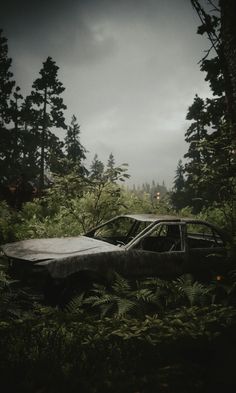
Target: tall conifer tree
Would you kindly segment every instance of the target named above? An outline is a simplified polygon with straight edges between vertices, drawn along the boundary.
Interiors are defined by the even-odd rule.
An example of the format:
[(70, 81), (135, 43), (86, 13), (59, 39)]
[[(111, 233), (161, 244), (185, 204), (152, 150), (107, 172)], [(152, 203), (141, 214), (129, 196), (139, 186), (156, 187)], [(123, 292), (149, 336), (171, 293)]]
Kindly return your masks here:
[(3, 36), (3, 32), (0, 28), (0, 124), (2, 127), (6, 121), (7, 124), (10, 120), (9, 113), (9, 102), (13, 87), (16, 83), (12, 80), (13, 74), (10, 69), (12, 61), (8, 56), (8, 48), (7, 39)]
[(43, 67), (40, 71), (40, 77), (35, 80), (32, 86), (32, 91), (30, 97), (31, 102), (37, 110), (36, 126), (41, 132), (41, 145), (40, 168), (40, 187), (43, 188), (44, 184), (45, 156), (46, 148), (50, 145), (50, 141), (54, 143), (55, 141), (55, 135), (53, 139), (50, 129), (53, 127), (66, 129), (64, 114), (66, 106), (63, 102), (61, 95), (65, 89), (58, 78), (58, 67), (51, 57), (48, 57), (43, 64)]
[(72, 118), (71, 123), (67, 128), (67, 134), (65, 138), (65, 147), (67, 156), (66, 157), (68, 161), (69, 170), (72, 171), (76, 171), (81, 173), (79, 174), (84, 174), (86, 171), (85, 167), (82, 165), (82, 161), (86, 158), (86, 150), (82, 145), (80, 141), (80, 127), (78, 123), (77, 124), (77, 119), (75, 115), (73, 115)]

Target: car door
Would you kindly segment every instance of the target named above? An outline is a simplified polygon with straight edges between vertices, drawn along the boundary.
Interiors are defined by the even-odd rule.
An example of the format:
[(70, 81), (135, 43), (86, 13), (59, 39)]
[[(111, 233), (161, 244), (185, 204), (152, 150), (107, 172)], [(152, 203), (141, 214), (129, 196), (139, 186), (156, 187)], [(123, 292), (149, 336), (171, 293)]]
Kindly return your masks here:
[(177, 222), (160, 222), (149, 231), (132, 242), (127, 251), (127, 255), (130, 275), (137, 277), (148, 276), (157, 276), (163, 278), (173, 278), (182, 274), (184, 271), (186, 263), (186, 254), (185, 239), (184, 235), (185, 231), (185, 223)]
[(226, 262), (227, 253), (224, 242), (222, 237), (216, 228), (207, 223), (201, 222), (188, 222), (186, 226), (187, 243), (187, 247), (189, 258), (189, 269), (196, 279), (204, 280), (208, 280), (215, 276), (224, 274), (227, 270), (227, 260)]

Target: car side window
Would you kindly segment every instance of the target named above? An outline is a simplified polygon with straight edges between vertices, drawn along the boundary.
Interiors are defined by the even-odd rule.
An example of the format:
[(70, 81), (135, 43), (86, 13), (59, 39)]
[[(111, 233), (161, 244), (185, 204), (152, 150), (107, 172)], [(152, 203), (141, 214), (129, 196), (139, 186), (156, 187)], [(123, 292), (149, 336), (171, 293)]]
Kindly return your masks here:
[(128, 217), (119, 217), (106, 223), (92, 232), (92, 236), (96, 239), (104, 240), (113, 244), (119, 245), (122, 244), (126, 244), (131, 241), (134, 237), (148, 226), (151, 222), (142, 221), (138, 221)]
[(138, 248), (147, 251), (158, 252), (181, 251), (181, 235), (180, 226), (176, 224), (162, 224), (155, 227), (152, 232), (151, 232), (141, 239), (136, 248)]
[(127, 235), (131, 229), (134, 223), (130, 218), (126, 217), (121, 217), (102, 226), (95, 231), (94, 236), (96, 238), (102, 237), (105, 238), (116, 238), (123, 237), (127, 236)]
[(199, 248), (210, 248), (219, 247), (223, 246), (223, 240), (220, 235), (215, 229), (210, 226), (203, 223), (187, 223), (186, 227), (187, 231), (187, 235), (188, 245), (190, 249)]

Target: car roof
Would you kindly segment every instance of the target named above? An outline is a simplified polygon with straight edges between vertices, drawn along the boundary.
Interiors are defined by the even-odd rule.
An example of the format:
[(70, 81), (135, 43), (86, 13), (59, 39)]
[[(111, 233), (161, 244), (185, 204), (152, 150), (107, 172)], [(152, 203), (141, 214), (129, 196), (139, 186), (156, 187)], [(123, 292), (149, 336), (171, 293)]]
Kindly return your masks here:
[(209, 225), (217, 230), (224, 238), (228, 238), (228, 234), (217, 225), (211, 222), (208, 222), (204, 220), (196, 218), (190, 217), (180, 217), (172, 215), (165, 215), (149, 214), (145, 214), (141, 213), (139, 214), (129, 214), (118, 216), (121, 217), (128, 217), (134, 219), (138, 221), (143, 221), (152, 223), (153, 222), (180, 222), (187, 223), (204, 224)]
[(138, 221), (152, 222), (159, 221), (175, 221), (179, 222), (182, 221), (191, 220), (193, 219), (187, 218), (188, 219), (175, 216), (169, 215), (165, 215), (147, 214), (126, 214), (119, 217), (128, 217), (134, 219)]
[(224, 236), (226, 236), (225, 231), (224, 231), (212, 222), (208, 222), (204, 220), (196, 218), (190, 217), (180, 217), (172, 215), (164, 215), (152, 214), (138, 213), (136, 214), (124, 214), (114, 217), (108, 221), (102, 223), (96, 227), (91, 229), (87, 234), (91, 232), (91, 231), (99, 228), (106, 224), (115, 220), (119, 218), (123, 218), (127, 217), (140, 222), (158, 223), (159, 222), (169, 222), (173, 223), (174, 222), (178, 223), (203, 224), (210, 226), (214, 228)]

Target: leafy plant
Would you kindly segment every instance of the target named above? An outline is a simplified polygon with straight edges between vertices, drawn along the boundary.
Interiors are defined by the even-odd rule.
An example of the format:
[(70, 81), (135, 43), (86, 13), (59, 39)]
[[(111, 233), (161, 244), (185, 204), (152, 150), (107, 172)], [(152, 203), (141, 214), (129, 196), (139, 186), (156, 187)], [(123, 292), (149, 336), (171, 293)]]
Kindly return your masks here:
[(112, 281), (105, 285), (94, 283), (91, 290), (73, 299), (66, 308), (67, 311), (75, 313), (81, 313), (85, 310), (100, 318), (108, 317), (112, 316), (116, 318), (129, 317), (134, 317), (144, 319), (146, 315), (164, 315), (168, 310), (172, 310), (179, 306), (191, 307), (197, 305), (209, 305), (215, 302), (226, 304), (225, 297), (229, 295), (233, 292), (234, 284), (225, 287), (225, 292), (227, 289), (227, 295), (219, 290), (219, 285), (215, 284), (208, 285), (204, 285), (194, 280), (191, 275), (186, 274), (173, 281), (162, 280), (154, 277), (141, 281), (130, 282), (115, 272)]
[(14, 240), (15, 236), (13, 229), (14, 217), (13, 213), (10, 209), (5, 201), (0, 201), (0, 244)]
[(200, 283), (196, 281), (194, 281), (192, 276), (188, 274), (186, 274), (177, 279), (174, 283), (175, 288), (176, 288), (180, 295), (184, 297), (189, 303), (191, 307), (195, 305), (203, 305), (207, 303), (209, 303), (209, 288)]
[[(57, 310), (38, 309), (37, 313), (26, 319), (9, 321), (0, 323), (0, 351), (2, 355), (0, 361), (1, 385), (4, 391), (20, 391), (29, 392), (41, 390), (60, 393), (65, 392), (75, 393), (79, 389), (85, 393), (103, 392), (107, 393), (130, 392), (141, 391), (145, 393), (153, 393), (157, 390), (161, 392), (189, 392), (200, 393), (207, 381), (214, 359), (214, 349), (216, 349), (219, 361), (221, 354), (219, 350), (218, 339), (219, 335), (224, 345), (227, 340), (228, 332), (235, 327), (235, 309), (213, 305), (205, 307), (185, 307), (167, 312), (161, 319), (158, 315), (148, 316), (143, 319), (121, 317), (96, 319), (92, 316), (64, 312)], [(186, 382), (186, 374), (190, 380)]]

